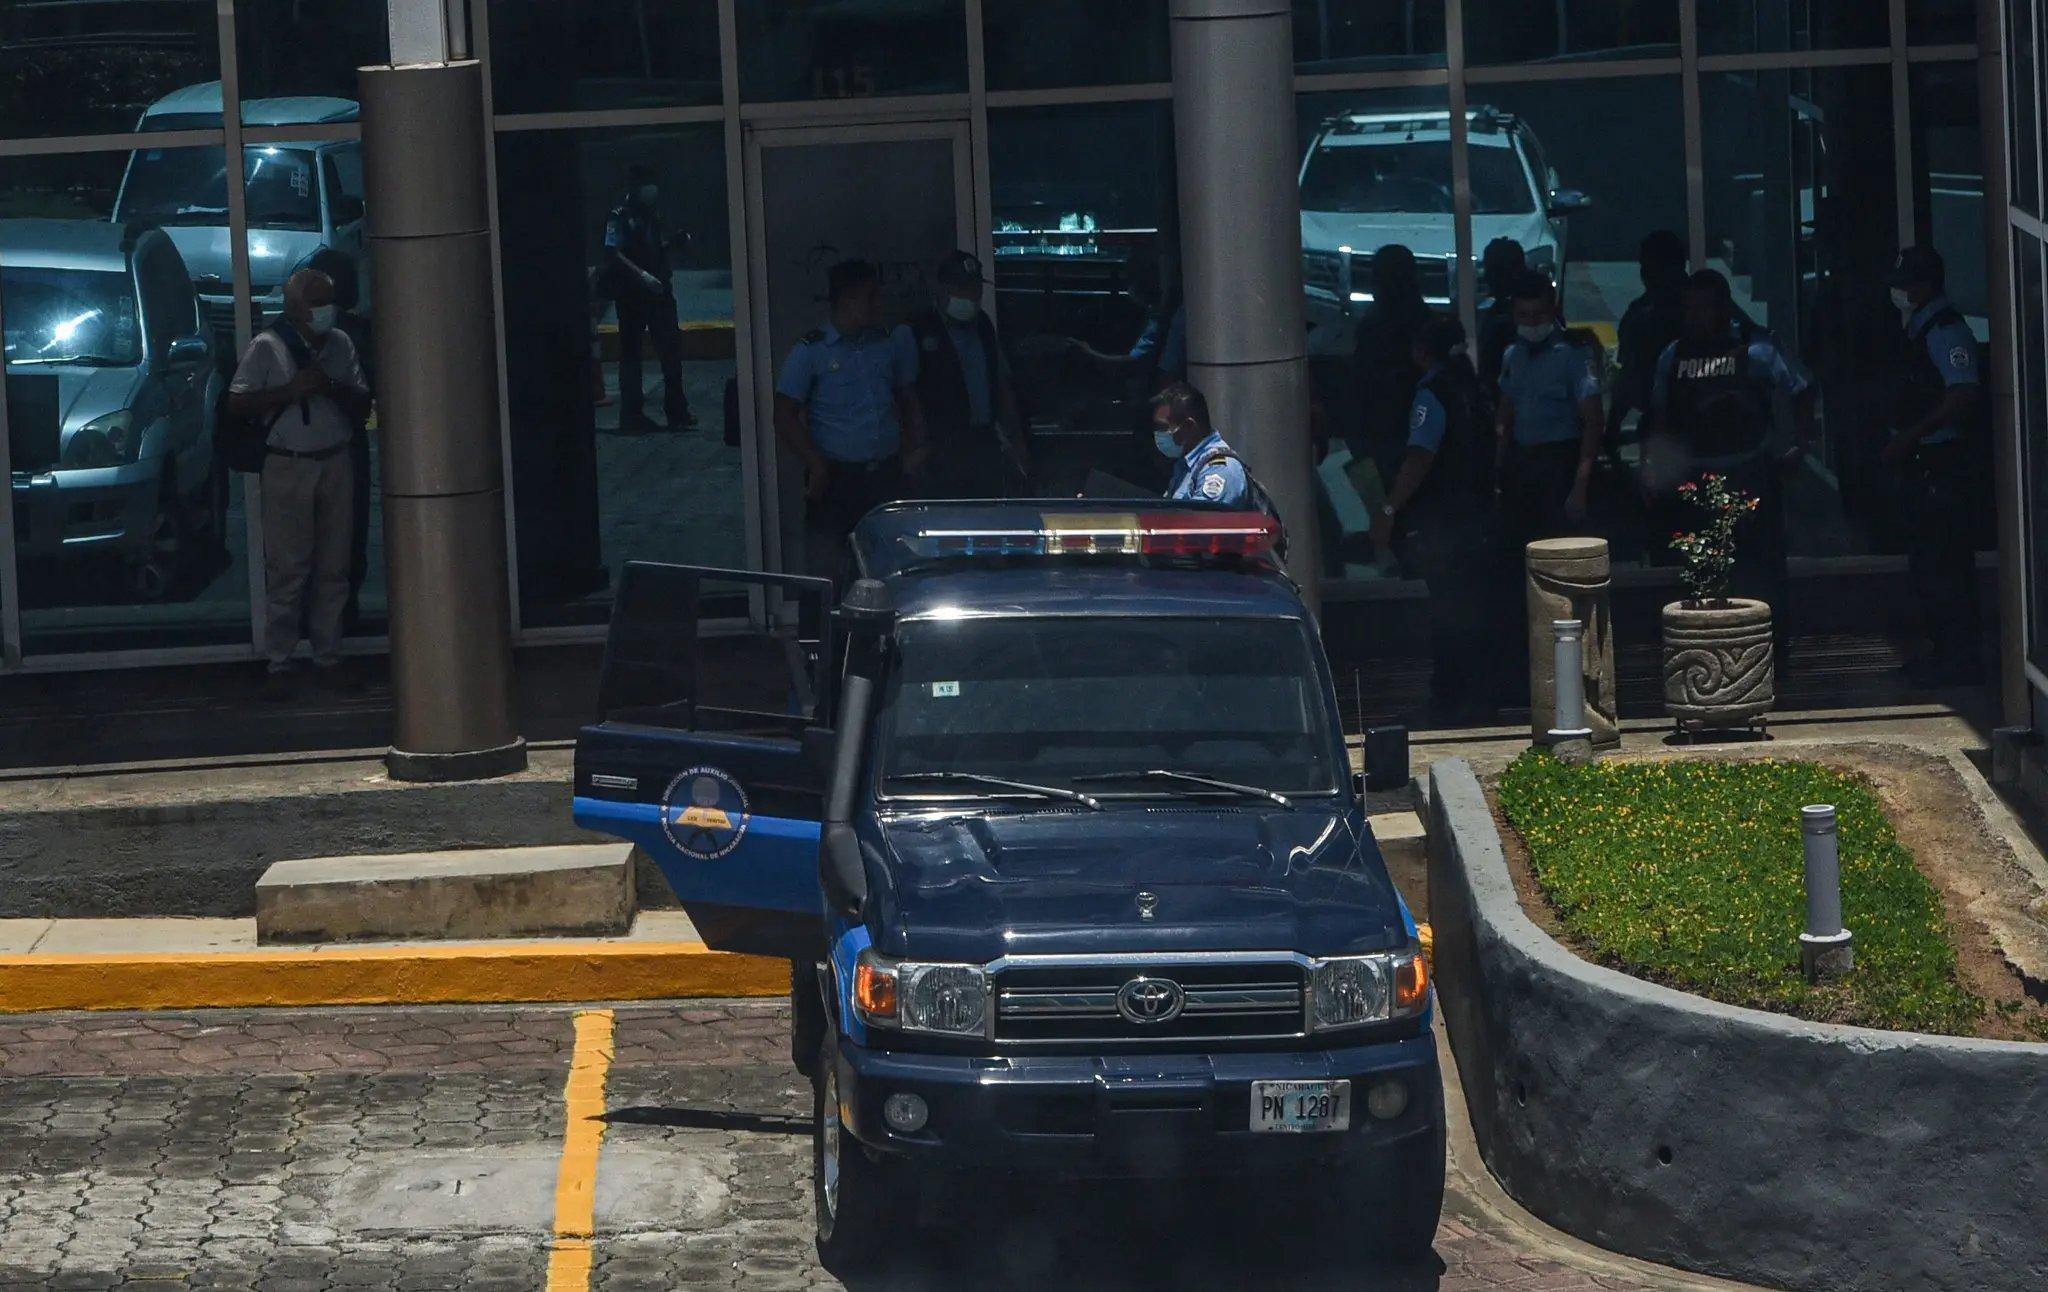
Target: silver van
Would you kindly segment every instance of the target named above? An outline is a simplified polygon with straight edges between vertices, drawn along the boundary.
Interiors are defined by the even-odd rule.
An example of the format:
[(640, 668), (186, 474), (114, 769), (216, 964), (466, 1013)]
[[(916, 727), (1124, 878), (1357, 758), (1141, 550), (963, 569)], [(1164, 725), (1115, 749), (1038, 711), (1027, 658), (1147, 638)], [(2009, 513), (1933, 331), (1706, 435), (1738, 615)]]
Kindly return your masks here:
[[(244, 145), (243, 164), (252, 295), (258, 329), (281, 311), (283, 281), (325, 248), (341, 253), (356, 266), (357, 313), (370, 314), (361, 149), (358, 139)], [(151, 223), (166, 229), (193, 275), (206, 318), (224, 355), (232, 352), (234, 321), (231, 232), (228, 224), (225, 152), (219, 147), (140, 148), (132, 152), (112, 216), (114, 224)], [(354, 122), (360, 118), (356, 100), (335, 97), (295, 96), (242, 101), (242, 121), (245, 128)], [(220, 128), (222, 118), (220, 83), (210, 82), (175, 91), (144, 110), (137, 129), (148, 133)]]
[(171, 596), (224, 550), (227, 502), (226, 478), (213, 461), (213, 418), (225, 384), (200, 315), (187, 266), (165, 231), (148, 227), (131, 230), (96, 220), (0, 219), (0, 297), (15, 538), (20, 561), (70, 569), (85, 558), (106, 554), (123, 560), (133, 594), (146, 598)]

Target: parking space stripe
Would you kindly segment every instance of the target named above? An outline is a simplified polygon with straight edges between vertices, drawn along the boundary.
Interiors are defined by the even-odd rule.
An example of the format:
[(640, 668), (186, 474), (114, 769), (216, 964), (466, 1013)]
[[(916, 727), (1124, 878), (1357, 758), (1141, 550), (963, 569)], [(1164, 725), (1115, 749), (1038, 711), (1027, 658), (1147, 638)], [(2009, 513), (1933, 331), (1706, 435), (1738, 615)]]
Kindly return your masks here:
[(604, 1123), (606, 1080), (614, 1052), (614, 1013), (609, 1009), (579, 1011), (574, 1018), (575, 1049), (564, 1089), (565, 1131), (557, 1177), (553, 1233), (546, 1286), (549, 1292), (585, 1292), (589, 1285), (592, 1262), (596, 1173)]

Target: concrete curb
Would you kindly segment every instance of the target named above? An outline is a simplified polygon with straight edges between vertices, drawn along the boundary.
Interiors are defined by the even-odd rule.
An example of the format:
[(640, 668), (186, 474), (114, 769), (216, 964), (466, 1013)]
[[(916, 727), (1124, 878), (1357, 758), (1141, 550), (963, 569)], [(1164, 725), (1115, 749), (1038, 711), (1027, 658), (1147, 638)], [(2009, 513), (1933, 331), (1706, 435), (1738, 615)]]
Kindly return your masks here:
[(710, 951), (701, 942), (575, 942), (551, 943), (400, 945), (297, 950), (136, 954), (32, 954), (0, 956), (0, 1013), (82, 1010), (126, 1010), (551, 1002), (721, 997), (779, 997), (788, 993), (788, 964), (780, 960)]
[(1454, 758), (1431, 768), (1430, 897), (1438, 988), (1482, 1158), (1509, 1194), (1548, 1224), (1610, 1249), (1662, 1264), (1783, 1288), (1839, 1290), (1905, 1286), (2031, 1289), (2048, 1280), (2048, 1170), (2035, 1147), (2048, 1112), (2048, 1045), (1923, 1036), (1820, 1024), (1718, 1004), (1587, 963), (1543, 933), (1521, 908), (1485, 796), (1469, 765)]

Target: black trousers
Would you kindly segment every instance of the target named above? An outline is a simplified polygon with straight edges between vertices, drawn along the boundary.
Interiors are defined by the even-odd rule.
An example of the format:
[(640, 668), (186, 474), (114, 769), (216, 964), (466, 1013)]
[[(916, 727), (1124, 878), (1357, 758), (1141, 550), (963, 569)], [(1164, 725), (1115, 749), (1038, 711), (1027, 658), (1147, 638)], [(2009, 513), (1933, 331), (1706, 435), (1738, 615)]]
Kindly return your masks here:
[(622, 296), (616, 301), (619, 333), (619, 397), (622, 426), (641, 416), (644, 398), (641, 361), (642, 335), (652, 344), (662, 372), (664, 415), (671, 426), (688, 417), (688, 400), (682, 385), (679, 325), (675, 299), (670, 293)]
[(1457, 720), (1493, 711), (1504, 691), (1502, 672), (1508, 661), (1499, 649), (1497, 568), (1481, 517), (1441, 514), (1420, 516), (1409, 540), (1409, 555), (1428, 586), (1431, 662), (1431, 703), (1438, 716)]
[(1940, 445), (1922, 448), (1906, 469), (1901, 503), (1905, 524), (1910, 586), (1925, 634), (1939, 661), (1963, 666), (1976, 662), (1979, 613), (1974, 560), (1974, 540), (1978, 519), (1973, 513), (1973, 481), (1966, 449), (1960, 445)]
[(1523, 546), (1530, 541), (1567, 535), (1572, 528), (1565, 515), (1565, 504), (1575, 482), (1579, 456), (1579, 442), (1575, 441), (1536, 445), (1516, 445), (1511, 448), (1501, 486), (1506, 538), (1519, 565)]
[(849, 538), (857, 523), (872, 509), (903, 497), (903, 476), (900, 456), (864, 463), (829, 462), (824, 497), (806, 507), (806, 574), (832, 579), (842, 590), (851, 580), (854, 567)]

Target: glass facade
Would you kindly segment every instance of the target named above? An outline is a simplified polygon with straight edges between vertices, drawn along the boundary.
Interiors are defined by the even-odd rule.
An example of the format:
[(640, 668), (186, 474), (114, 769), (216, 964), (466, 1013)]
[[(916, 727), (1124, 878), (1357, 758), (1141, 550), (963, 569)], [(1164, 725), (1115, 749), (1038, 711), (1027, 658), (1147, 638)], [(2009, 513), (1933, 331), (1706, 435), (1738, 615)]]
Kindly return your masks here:
[[(922, 230), (910, 258), (880, 250), (893, 311), (929, 303), (932, 249), (951, 241), (983, 257), (1036, 491), (1077, 489), (1094, 470), (1149, 487), (1162, 470), (1143, 428), (1147, 388), (1185, 362), (1167, 1), (733, 0), (728, 31), (716, 0), (600, 5), (554, 0), (487, 0), (469, 9), (490, 85), (510, 530), (519, 632), (587, 634), (604, 621), (625, 560), (787, 567), (800, 486), (770, 427), (774, 375), (795, 339), (817, 323), (824, 266), (879, 241), (851, 228), (795, 250), (782, 194), (796, 175), (842, 174), (828, 154), (888, 143), (933, 153), (924, 197), (869, 192), (840, 211)], [(1812, 382), (1814, 436), (1787, 492), (1784, 527), (1791, 554), (1821, 560), (1901, 553), (1894, 482), (1880, 460), (1904, 340), (1883, 279), (1903, 240), (1945, 253), (1949, 295), (1981, 343), (1996, 307), (1983, 255), (1984, 148), (2009, 148), (2018, 283), (2039, 295), (2040, 120), (2028, 110), (2003, 132), (1978, 118), (1973, 3), (1917, 0), (1904, 5), (1910, 99), (1894, 103), (1891, 7), (1847, 0), (1463, 0), (1464, 48), (1448, 47), (1445, 0), (1294, 0), (1300, 205), (1327, 575), (1364, 592), (1416, 572), (1370, 542), (1371, 516), (1399, 462), (1408, 372), (1380, 282), (1406, 252), (1422, 307), (1498, 333), (1504, 308), (1482, 258), (1491, 243), (1551, 279), (1599, 386), (1610, 450), (1589, 510), (1625, 564), (1666, 561), (1629, 484), (1643, 462), (1645, 341), (1625, 321), (1646, 295), (1638, 250), (1656, 233), (1729, 279), (1737, 306)], [(253, 656), (263, 614), (262, 495), (256, 479), (200, 466), (236, 351), (279, 312), (283, 279), (310, 264), (336, 277), (348, 332), (371, 360), (375, 327), (354, 68), (387, 57), (384, 4), (370, 0), (306, 6), (282, 0), (109, 0), (0, 7), (0, 249), (12, 514), (0, 608), (8, 668), (95, 651), (180, 660), (199, 647)], [(375, 420), (357, 434), (353, 633), (370, 649), (384, 625)], [(140, 373), (133, 394), (76, 398), (42, 350), (89, 308)], [(2036, 103), (2042, 38), (2034, 0), (2009, 0), (2011, 102)], [(95, 236), (127, 284), (48, 282), (51, 246)], [(180, 269), (120, 232), (153, 223)], [(124, 482), (120, 495), (62, 496), (109, 470)], [(1450, 66), (1465, 67), (1465, 120), (1451, 120)], [(223, 113), (241, 132), (241, 162), (229, 164)], [(2045, 414), (2023, 389), (2030, 435)]]
[(2027, 599), (2025, 653), (2037, 708), (2048, 691), (2048, 226), (2043, 226), (2041, 143), (2044, 125), (2039, 81), (2048, 39), (2048, 5), (2041, 0), (2006, 0), (2002, 3), (2008, 76), (2005, 131), (2009, 162), (2008, 234), (2011, 242), (2011, 293), (2015, 399), (2020, 461), (2020, 502), (2024, 518)]

